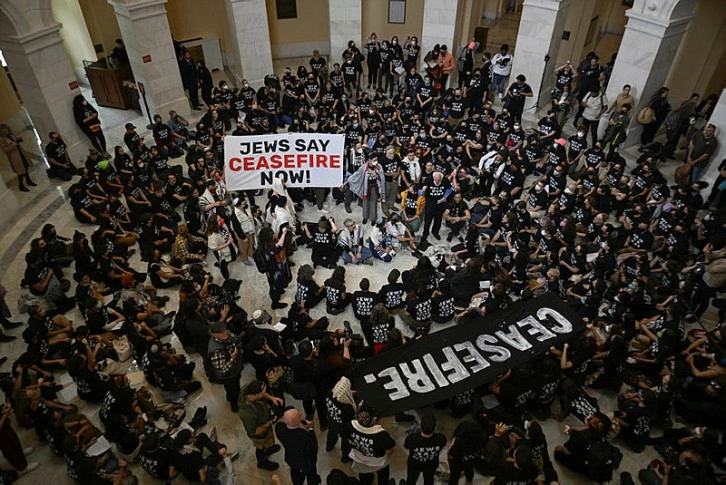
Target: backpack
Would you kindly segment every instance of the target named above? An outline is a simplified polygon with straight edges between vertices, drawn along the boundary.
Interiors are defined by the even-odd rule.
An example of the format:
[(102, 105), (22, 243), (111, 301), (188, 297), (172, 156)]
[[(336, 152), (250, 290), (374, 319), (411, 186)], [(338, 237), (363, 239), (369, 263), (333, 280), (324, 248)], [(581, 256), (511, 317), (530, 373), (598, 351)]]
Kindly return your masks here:
[(618, 467), (622, 458), (622, 453), (617, 449), (604, 440), (599, 440), (589, 445), (587, 451), (585, 465), (585, 473), (588, 478), (598, 482), (606, 482), (612, 480), (613, 470)]
[(688, 163), (684, 163), (675, 170), (674, 175), (674, 181), (680, 186), (684, 187), (689, 185), (691, 181), (691, 173), (692, 167)]
[(639, 111), (636, 118), (637, 122), (644, 125), (649, 124), (655, 120), (655, 112), (650, 106), (646, 106)]
[(263, 274), (267, 273), (268, 267), (269, 269), (270, 262), (266, 253), (263, 248), (257, 248), (253, 253), (253, 259), (259, 273)]

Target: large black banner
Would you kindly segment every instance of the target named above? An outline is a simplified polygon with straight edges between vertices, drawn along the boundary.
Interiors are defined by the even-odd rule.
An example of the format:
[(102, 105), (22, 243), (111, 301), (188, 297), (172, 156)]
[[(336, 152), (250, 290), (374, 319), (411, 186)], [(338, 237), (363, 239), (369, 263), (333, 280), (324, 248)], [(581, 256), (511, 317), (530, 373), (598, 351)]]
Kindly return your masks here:
[(463, 324), (430, 334), (412, 343), (369, 359), (357, 366), (355, 376), (355, 388), (359, 397), (374, 408), (379, 416), (388, 416), (410, 409), (426, 406), (492, 381), (500, 374), (546, 351), (551, 346), (570, 340), (581, 333), (584, 328), (578, 314), (553, 294), (546, 294), (540, 297), (516, 304), (491, 316), (469, 321)]

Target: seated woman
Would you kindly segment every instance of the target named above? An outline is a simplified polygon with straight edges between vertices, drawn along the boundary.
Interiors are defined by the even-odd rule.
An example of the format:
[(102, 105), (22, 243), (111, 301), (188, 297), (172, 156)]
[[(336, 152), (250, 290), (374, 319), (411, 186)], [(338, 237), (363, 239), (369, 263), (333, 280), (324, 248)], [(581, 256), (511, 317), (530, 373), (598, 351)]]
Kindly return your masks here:
[(389, 330), (395, 328), (395, 319), (388, 311), (385, 304), (381, 302), (374, 305), (369, 318), (365, 321), (361, 323), (362, 330), (368, 344), (373, 350), (374, 355), (378, 353), (387, 341)]
[(288, 313), (288, 320), (293, 322), (295, 332), (293, 336), (296, 342), (304, 339), (317, 340), (321, 339), (327, 331), (329, 323), (328, 317), (324, 316), (314, 320), (309, 314), (308, 309), (304, 307), (303, 302), (293, 302)]
[(325, 298), (325, 288), (317, 284), (313, 278), (315, 271), (310, 265), (306, 264), (300, 267), (297, 276), (297, 287), (294, 298), (294, 302), (302, 302), (304, 307), (308, 309), (313, 308)]
[(338, 248), (336, 235), (338, 232), (338, 228), (333, 217), (328, 218), (322, 217), (312, 231), (307, 224), (303, 224), (304, 231), (306, 235), (312, 242), (312, 253), (313, 269), (319, 265), (332, 269), (336, 267), (336, 262), (340, 255), (340, 252)]
[(49, 261), (42, 252), (36, 251), (31, 251), (25, 257), (27, 265), (24, 274), (24, 279), (29, 288), (30, 294), (40, 297), (44, 297), (46, 303), (50, 309), (57, 313), (65, 313), (75, 306), (74, 300), (66, 296), (64, 287), (64, 283), (61, 279), (61, 275), (51, 268)]
[(126, 265), (125, 259), (119, 256), (113, 256), (109, 248), (105, 247), (99, 259), (99, 270), (102, 276), (101, 282), (103, 283), (114, 291), (120, 291), (124, 286), (124, 281), (130, 282), (133, 275), (133, 270)]
[(343, 312), (350, 303), (350, 296), (345, 287), (345, 267), (337, 266), (330, 278), (325, 281), (324, 286), (327, 300), (326, 307), (328, 313), (332, 315), (336, 315)]
[(53, 259), (62, 266), (68, 266), (73, 259), (72, 254), (72, 246), (70, 243), (71, 239), (57, 234), (55, 226), (51, 224), (47, 224), (42, 228), (41, 237), (46, 242), (46, 250), (49, 257)]
[(84, 188), (81, 184), (73, 184), (69, 190), (69, 196), (72, 209), (77, 220), (82, 223), (92, 224), (96, 222), (98, 214), (99, 204), (105, 202), (105, 198), (91, 196)]
[(161, 257), (161, 253), (159, 249), (154, 249), (149, 260), (147, 272), (153, 286), (157, 289), (171, 288), (180, 285), (184, 278), (181, 268), (174, 267), (172, 264), (166, 261)]

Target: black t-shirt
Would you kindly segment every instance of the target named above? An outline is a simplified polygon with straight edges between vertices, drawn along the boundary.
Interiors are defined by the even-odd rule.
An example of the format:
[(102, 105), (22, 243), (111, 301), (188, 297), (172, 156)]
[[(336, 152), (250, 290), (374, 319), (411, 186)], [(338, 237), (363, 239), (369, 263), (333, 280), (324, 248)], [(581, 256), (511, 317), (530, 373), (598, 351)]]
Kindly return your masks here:
[(326, 398), (326, 406), (329, 419), (332, 425), (337, 427), (339, 429), (343, 429), (354, 419), (355, 411), (351, 404), (344, 404), (340, 402), (332, 396), (331, 392)]
[(199, 480), (199, 472), (201, 469), (206, 467), (206, 463), (201, 452), (190, 448), (183, 449), (172, 452), (171, 461), (171, 465), (183, 475), (187, 480), (195, 482)]
[(399, 309), (404, 307), (405, 288), (402, 283), (385, 284), (379, 292), (379, 301), (383, 302), (388, 310), (392, 310)]
[(404, 443), (404, 447), (409, 449), (408, 463), (420, 468), (433, 469), (437, 468), (439, 463), (439, 455), (446, 445), (447, 441), (446, 437), (441, 433), (434, 433), (429, 437), (422, 436), (421, 433), (412, 433), (407, 436)]
[(366, 457), (382, 457), (386, 454), (387, 450), (393, 448), (396, 444), (388, 432), (382, 429), (372, 434), (362, 432), (355, 428), (352, 423), (348, 427), (347, 438), (352, 448), (356, 450)]
[(313, 297), (320, 287), (318, 284), (311, 280), (312, 281), (299, 282), (298, 280), (295, 296), (295, 301), (305, 301)]
[(437, 295), (432, 299), (433, 313), (433, 318), (434, 322), (441, 323), (447, 322), (454, 318), (456, 312), (454, 307), (455, 301), (454, 297), (449, 295)]
[(456, 118), (462, 118), (464, 115), (468, 104), (465, 98), (463, 96), (458, 98), (453, 97), (450, 102), (449, 113), (449, 117)]
[(370, 315), (377, 298), (377, 293), (360, 290), (355, 292), (351, 296), (351, 303), (355, 316), (359, 319), (366, 318)]
[(139, 454), (139, 458), (142, 466), (146, 472), (147, 472), (153, 477), (160, 480), (169, 480), (169, 468), (172, 458), (172, 450), (164, 446), (162, 446), (152, 451), (146, 451), (142, 448)]

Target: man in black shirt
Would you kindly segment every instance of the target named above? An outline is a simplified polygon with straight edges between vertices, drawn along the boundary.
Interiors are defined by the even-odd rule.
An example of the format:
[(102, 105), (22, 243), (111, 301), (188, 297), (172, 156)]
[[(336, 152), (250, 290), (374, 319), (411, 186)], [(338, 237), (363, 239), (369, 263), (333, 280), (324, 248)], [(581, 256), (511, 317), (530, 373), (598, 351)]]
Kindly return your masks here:
[(126, 145), (130, 153), (135, 154), (138, 149), (140, 141), (143, 141), (143, 138), (139, 136), (136, 131), (136, 126), (131, 123), (125, 123), (125, 129), (126, 131), (123, 138)]
[(423, 479), (424, 485), (433, 485), (435, 472), (439, 464), (439, 455), (446, 445), (447, 441), (446, 437), (441, 433), (435, 432), (436, 418), (431, 414), (426, 414), (421, 419), (420, 428), (420, 432), (408, 434), (403, 446), (409, 450), (409, 456), (407, 462), (407, 472), (406, 485), (415, 485), (420, 474), (423, 474)]
[(423, 186), (419, 193), (426, 197), (424, 229), (422, 236), (422, 242), (425, 241), (430, 231), (433, 233), (435, 239), (440, 240), (439, 230), (441, 226), (443, 214), (445, 210), (445, 204), (454, 189), (453, 189), (449, 180), (444, 178), (443, 173), (439, 172), (434, 172), (431, 176), (426, 178), (423, 182)]
[(61, 138), (59, 133), (53, 131), (49, 133), (50, 142), (46, 146), (45, 152), (51, 167), (47, 170), (48, 178), (58, 178), (64, 181), (70, 181), (77, 172), (77, 168), (72, 163), (66, 150), (67, 146)]
[(344, 63), (341, 67), (343, 73), (345, 89), (347, 90), (352, 99), (358, 99), (359, 80), (362, 69), (359, 61), (351, 56), (347, 56)]
[(521, 74), (516, 77), (516, 83), (511, 84), (507, 92), (509, 99), (508, 107), (513, 119), (517, 121), (521, 121), (522, 112), (524, 108), (525, 98), (533, 96), (533, 92), (530, 86), (525, 83), (526, 79), (524, 75)]
[(286, 410), (280, 422), (275, 425), (275, 434), (285, 450), (285, 462), (289, 465), (292, 485), (302, 485), (307, 481), (308, 485), (320, 485), (320, 477), (317, 472), (317, 460), (318, 444), (312, 421), (303, 420), (300, 412), (293, 408)]

